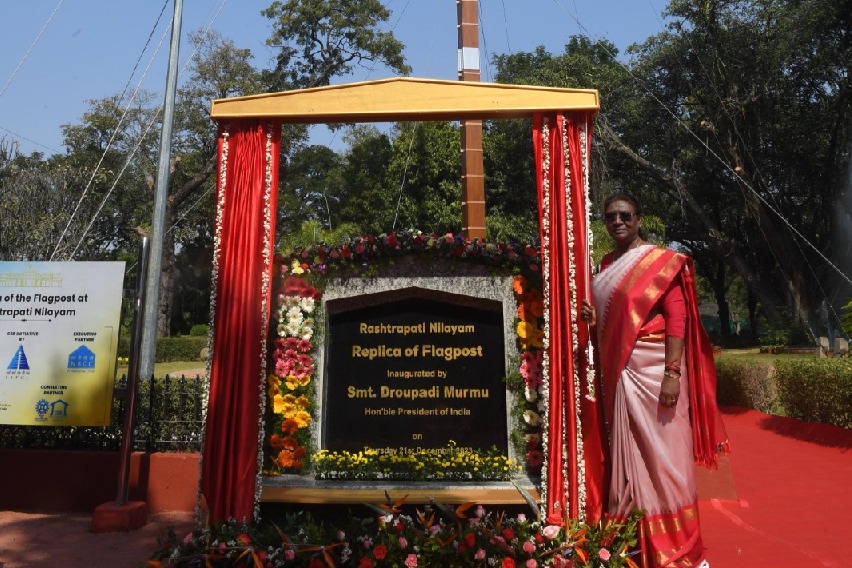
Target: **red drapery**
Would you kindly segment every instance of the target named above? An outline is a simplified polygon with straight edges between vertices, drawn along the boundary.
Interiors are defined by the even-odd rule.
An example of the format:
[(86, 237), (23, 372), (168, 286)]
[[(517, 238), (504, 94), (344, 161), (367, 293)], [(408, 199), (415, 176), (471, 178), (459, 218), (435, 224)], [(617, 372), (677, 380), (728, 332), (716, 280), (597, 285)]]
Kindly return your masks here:
[(209, 401), (202, 468), (201, 491), (207, 502), (211, 520), (225, 520), (231, 517), (250, 520), (255, 518), (257, 483), (260, 467), (259, 439), (266, 370), (266, 346), (271, 295), (272, 261), (274, 243), (280, 125), (262, 123), (255, 120), (241, 120), (220, 125), (217, 191), (217, 248), (214, 264), (215, 289)]
[[(266, 369), (266, 343), (270, 308), (280, 126), (243, 119), (220, 125), (215, 283), (213, 348), (201, 486), (212, 520), (255, 518), (261, 455), (259, 439)], [(590, 262), (588, 257), (586, 177), (591, 136), (591, 115), (587, 113), (535, 114), (533, 138), (536, 161), (545, 292), (547, 299), (547, 383), (549, 392), (546, 439), (545, 515), (551, 523), (569, 518), (596, 521), (602, 516), (604, 440), (599, 399), (591, 400), (587, 355), (588, 328), (578, 320), (580, 301), (589, 297)]]
[(604, 498), (604, 440), (600, 399), (591, 400), (594, 388), (588, 381), (588, 328), (579, 318), (580, 301), (589, 297), (590, 271), (586, 186), (591, 134), (591, 115), (587, 113), (535, 114), (533, 124), (533, 137), (536, 166), (546, 314), (546, 381), (549, 393), (547, 414), (544, 501), (546, 520), (556, 523), (568, 518), (595, 521), (601, 518)]

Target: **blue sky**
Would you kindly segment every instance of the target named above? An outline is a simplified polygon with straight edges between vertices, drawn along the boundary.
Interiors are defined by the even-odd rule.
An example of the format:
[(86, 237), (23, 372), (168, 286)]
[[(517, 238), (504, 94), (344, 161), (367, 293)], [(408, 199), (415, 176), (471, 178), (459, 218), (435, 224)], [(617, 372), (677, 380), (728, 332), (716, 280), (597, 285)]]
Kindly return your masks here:
[[(173, 13), (172, 0), (2, 0), (0, 12), (0, 139), (17, 140), (24, 154), (36, 151), (48, 154), (63, 152), (61, 128), (62, 124), (79, 124), (90, 100), (104, 98), (121, 92), (127, 86), (163, 93), (169, 42), (169, 23)], [(489, 55), (532, 50), (540, 44), (553, 53), (560, 53), (569, 36), (583, 33), (594, 39), (608, 38), (623, 52), (626, 47), (662, 30), (661, 12), (665, 7), (665, 0), (480, 0), (481, 24), (482, 80), (492, 80)], [(456, 4), (454, 0), (384, 0), (392, 14), (387, 26), (406, 47), (406, 60), (413, 68), (412, 76), (454, 80), (457, 76)], [(257, 67), (268, 67), (275, 53), (264, 45), (270, 31), (269, 21), (259, 14), (272, 0), (184, 0), (182, 35), (210, 26), (242, 48), (251, 48)], [(362, 69), (336, 82), (359, 81), (390, 76), (389, 70), (381, 68), (372, 70)], [(189, 43), (183, 41), (180, 53), (181, 68), (191, 55)]]

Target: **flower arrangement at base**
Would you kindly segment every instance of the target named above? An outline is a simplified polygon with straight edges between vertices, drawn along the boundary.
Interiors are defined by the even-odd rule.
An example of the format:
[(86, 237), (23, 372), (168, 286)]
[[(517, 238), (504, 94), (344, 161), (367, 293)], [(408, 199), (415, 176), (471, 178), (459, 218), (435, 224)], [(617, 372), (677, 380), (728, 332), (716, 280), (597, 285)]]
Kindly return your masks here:
[(514, 459), (509, 459), (495, 448), (485, 451), (479, 451), (468, 448), (459, 448), (452, 440), (447, 447), (424, 452), (398, 453), (391, 455), (371, 449), (359, 452), (331, 452), (319, 449), (313, 456), (313, 471), (318, 479), (435, 481), (509, 481), (520, 470)]
[(194, 531), (180, 538), (172, 532), (146, 565), (159, 568), (200, 566), (221, 567), (346, 567), (369, 568), (392, 567), (448, 567), (471, 566), (511, 568), (536, 568), (550, 566), (566, 568), (639, 568), (633, 560), (640, 511), (632, 513), (625, 522), (589, 525), (568, 521), (560, 525), (545, 524), (521, 514), (511, 517), (468, 502), (456, 507), (434, 502), (421, 508), (405, 506), (404, 499), (371, 507), (376, 511), (373, 518), (350, 518), (345, 526), (333, 527), (322, 524), (303, 514), (289, 515), (282, 524), (249, 525), (232, 521), (207, 529)]

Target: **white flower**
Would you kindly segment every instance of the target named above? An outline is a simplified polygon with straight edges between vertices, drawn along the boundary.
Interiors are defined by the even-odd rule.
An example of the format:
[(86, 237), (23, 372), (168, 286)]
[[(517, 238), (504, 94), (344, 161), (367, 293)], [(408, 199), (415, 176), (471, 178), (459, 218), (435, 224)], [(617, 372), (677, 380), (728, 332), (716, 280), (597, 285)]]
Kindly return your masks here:
[(298, 303), (299, 306), (302, 311), (309, 314), (313, 312), (315, 307), (315, 299), (308, 297), (304, 298), (299, 298)]
[(535, 426), (539, 425), (541, 422), (541, 416), (535, 412), (531, 410), (526, 410), (523, 415), (523, 419), (528, 425)]
[(526, 387), (525, 390), (525, 397), (528, 402), (532, 402), (538, 399), (538, 394), (536, 388)]

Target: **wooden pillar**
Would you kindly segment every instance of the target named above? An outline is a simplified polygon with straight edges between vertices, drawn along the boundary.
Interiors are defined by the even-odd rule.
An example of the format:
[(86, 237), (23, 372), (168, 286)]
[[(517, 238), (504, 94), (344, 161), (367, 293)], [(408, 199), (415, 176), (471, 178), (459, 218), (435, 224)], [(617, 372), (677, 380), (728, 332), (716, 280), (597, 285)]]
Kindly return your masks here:
[[(461, 145), (462, 203), (462, 232), (469, 239), (477, 238), (481, 240), (485, 238), (485, 198), (482, 141), (482, 120), (463, 120), (460, 127)], [(478, 38), (478, 0), (457, 0), (458, 24), (458, 65), (459, 81), (480, 81), (479, 43)]]

